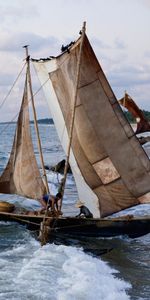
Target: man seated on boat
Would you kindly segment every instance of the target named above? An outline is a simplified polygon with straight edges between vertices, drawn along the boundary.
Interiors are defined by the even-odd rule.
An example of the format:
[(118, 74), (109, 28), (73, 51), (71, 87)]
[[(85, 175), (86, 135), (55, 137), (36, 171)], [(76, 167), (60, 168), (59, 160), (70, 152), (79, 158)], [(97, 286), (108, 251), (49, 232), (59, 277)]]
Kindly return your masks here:
[(50, 194), (50, 193), (43, 195), (43, 197), (39, 200), (42, 206), (42, 209), (40, 211), (41, 213), (45, 211), (47, 209), (53, 213), (62, 214), (61, 209), (60, 211), (61, 206), (61, 202), (62, 194), (60, 192), (55, 195), (55, 196)]
[(84, 204), (84, 202), (78, 201), (75, 206), (75, 207), (80, 208), (80, 213), (75, 217), (82, 217), (89, 218), (93, 218), (93, 215), (90, 211)]

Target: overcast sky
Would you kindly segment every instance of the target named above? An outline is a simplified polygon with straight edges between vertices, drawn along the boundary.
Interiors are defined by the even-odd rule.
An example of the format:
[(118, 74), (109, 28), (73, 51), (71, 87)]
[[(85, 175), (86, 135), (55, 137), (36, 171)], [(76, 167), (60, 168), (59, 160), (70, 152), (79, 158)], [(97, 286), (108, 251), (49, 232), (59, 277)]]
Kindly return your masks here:
[[(98, 59), (104, 71), (117, 98), (121, 98), (126, 90), (142, 109), (150, 110), (150, 0), (47, 0), (0, 0), (0, 18), (1, 22), (0, 33), (0, 115), (0, 122), (8, 120), (12, 120), (18, 111), (22, 95), (22, 85), (24, 73), (15, 86), (9, 97), (4, 101), (6, 96), (17, 77), (24, 63), (25, 52), (22, 46), (28, 44), (31, 57), (36, 58), (59, 54), (60, 50), (62, 44), (66, 44), (78, 38), (79, 31), (82, 27), (83, 21), (87, 22), (86, 32)], [(46, 102), (41, 91), (36, 99), (38, 118), (49, 117)], [(40, 85), (33, 71), (33, 86), (35, 93)]]

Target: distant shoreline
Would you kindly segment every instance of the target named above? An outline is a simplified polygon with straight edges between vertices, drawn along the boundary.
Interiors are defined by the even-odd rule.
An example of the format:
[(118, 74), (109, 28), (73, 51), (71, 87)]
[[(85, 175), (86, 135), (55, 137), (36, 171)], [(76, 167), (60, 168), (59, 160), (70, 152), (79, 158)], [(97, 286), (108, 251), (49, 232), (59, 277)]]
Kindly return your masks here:
[[(38, 124), (51, 124), (49, 125), (54, 124), (54, 122), (52, 118), (43, 118), (45, 119), (41, 119), (37, 120)], [(5, 122), (0, 122), (0, 124), (16, 124), (17, 122), (16, 121), (12, 122), (7, 122), (9, 121)], [(31, 119), (30, 124), (33, 124), (34, 122), (34, 120), (32, 120)]]

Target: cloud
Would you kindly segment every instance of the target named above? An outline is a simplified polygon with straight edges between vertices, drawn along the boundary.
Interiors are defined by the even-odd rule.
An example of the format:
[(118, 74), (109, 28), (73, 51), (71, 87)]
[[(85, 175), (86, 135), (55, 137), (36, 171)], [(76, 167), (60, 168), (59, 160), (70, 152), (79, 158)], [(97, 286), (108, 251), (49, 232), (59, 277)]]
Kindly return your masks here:
[[(27, 44), (31, 44), (29, 51), (31, 54), (31, 56), (36, 58), (43, 57), (55, 54), (56, 52), (60, 47), (60, 43), (58, 39), (52, 36), (45, 37), (32, 33), (27, 32), (17, 33), (12, 33), (3, 31), (1, 35), (0, 54), (1, 65), (0, 74), (0, 83), (1, 87), (0, 94), (0, 105), (2, 104), (6, 96), (11, 88), (23, 66), (25, 63), (24, 59), (25, 53), (21, 46)], [(22, 98), (24, 79), (25, 81), (25, 68), (13, 89), (0, 111), (2, 118), (6, 120), (9, 114), (3, 114), (3, 110), (9, 107), (10, 114), (11, 118), (15, 115), (18, 107), (18, 102), (19, 104)], [(37, 85), (37, 82), (34, 89), (36, 91), (39, 87), (39, 81)], [(42, 111), (42, 109), (39, 110)]]
[(150, 51), (146, 51), (144, 54), (145, 58), (147, 59), (148, 58), (149, 60), (150, 56)]
[(2, 89), (2, 86), (7, 86), (11, 83), (12, 83), (14, 77), (13, 74), (3, 73), (1, 73), (0, 76), (0, 85)]
[(141, 1), (141, 5), (142, 4), (145, 6), (147, 6), (145, 7), (150, 9), (150, 1), (148, 0), (139, 0)]
[(150, 82), (149, 73), (150, 75), (150, 68), (145, 69), (144, 66), (139, 68), (134, 66), (128, 65), (128, 66), (118, 68), (112, 70), (114, 71), (109, 74), (109, 77), (111, 80), (112, 85), (115, 87), (123, 87), (126, 89), (130, 88), (129, 87), (145, 85), (148, 85)]
[(125, 44), (120, 38), (116, 38), (114, 42), (115, 46), (115, 48), (122, 49), (126, 49), (126, 45)]
[(149, 78), (150, 70), (150, 66), (145, 67), (145, 65), (140, 66), (140, 67), (132, 65), (132, 66), (128, 64), (129, 65), (113, 68), (113, 69), (107, 76), (109, 82), (117, 98), (118, 99), (122, 97), (123, 97), (125, 91), (127, 91), (141, 109), (149, 110), (149, 99), (150, 97), (149, 92), (150, 76)]
[(90, 41), (91, 43), (92, 44), (93, 44), (95, 48), (106, 49), (110, 49), (111, 48), (110, 45), (107, 44), (103, 42), (99, 39), (95, 37), (93, 37), (93, 39), (92, 37)]
[[(74, 1), (70, 0), (65, 1), (61, 0), (51, 1), (45, 0), (41, 3), (36, 0), (25, 1), (23, 0), (6, 0), (0, 2), (0, 13), (1, 23), (0, 34), (1, 38), (0, 49), (0, 58), (1, 62), (0, 77), (0, 82), (1, 86), (0, 93), (0, 103), (8, 92), (22, 67), (24, 63), (25, 52), (22, 46), (26, 44), (30, 44), (29, 51), (31, 57), (36, 58), (47, 57), (51, 55), (55, 56), (60, 53), (61, 45), (70, 43), (72, 39), (78, 37), (78, 32), (82, 24), (83, 20), (87, 20), (87, 30), (92, 46), (109, 81), (117, 96), (121, 97), (125, 89), (129, 91), (142, 103), (148, 103), (149, 95), (149, 83), (150, 66), (149, 59), (150, 55), (148, 39), (149, 15), (150, 0), (140, 0), (126, 1), (122, 4), (119, 0), (110, 0), (109, 2), (102, 0), (94, 0), (94, 3), (89, 0)], [(22, 99), (22, 88), (24, 81), (24, 72), (20, 83), (15, 86), (16, 92), (8, 99), (6, 113), (11, 107), (11, 117), (16, 110), (17, 104)], [(42, 100), (44, 96), (38, 98), (38, 106), (42, 112)], [(0, 115), (3, 120), (6, 115), (0, 111)], [(35, 92), (38, 88), (38, 84), (35, 84)], [(126, 12), (128, 12), (128, 18), (126, 18)], [(19, 95), (17, 99), (17, 91)]]
[(33, 33), (27, 32), (24, 32), (20, 33), (3, 33), (1, 36), (0, 51), (14, 52), (18, 52), (24, 45), (31, 45), (31, 47), (34, 52), (37, 51), (37, 52), (43, 48), (52, 49), (56, 48), (60, 43), (58, 39), (52, 36), (44, 37), (41, 36)]
[(113, 43), (112, 42), (111, 44), (105, 43), (99, 39), (94, 37), (95, 38), (91, 38), (91, 44), (93, 44), (95, 48), (105, 49), (109, 50), (107, 49), (118, 49), (123, 50), (121, 49), (125, 50), (126, 49), (126, 45), (125, 45), (124, 41), (122, 41), (119, 37), (115, 39)]
[(15, 26), (17, 22), (21, 20), (31, 19), (31, 18), (33, 19), (36, 15), (36, 18), (39, 14), (38, 10), (36, 5), (32, 4), (32, 0), (30, 0), (30, 4), (29, 6), (26, 0), (26, 2), (23, 0), (15, 1), (7, 0), (0, 4), (0, 17), (2, 22), (3, 20), (3, 26), (11, 23), (15, 22)]

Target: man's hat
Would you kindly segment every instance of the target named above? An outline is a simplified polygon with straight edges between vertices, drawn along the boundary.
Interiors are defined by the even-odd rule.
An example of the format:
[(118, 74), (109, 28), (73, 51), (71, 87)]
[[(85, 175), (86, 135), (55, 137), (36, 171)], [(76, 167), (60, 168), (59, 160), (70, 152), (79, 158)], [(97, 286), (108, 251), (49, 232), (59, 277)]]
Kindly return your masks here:
[(76, 208), (79, 208), (84, 205), (84, 202), (82, 202), (79, 200), (75, 205)]

